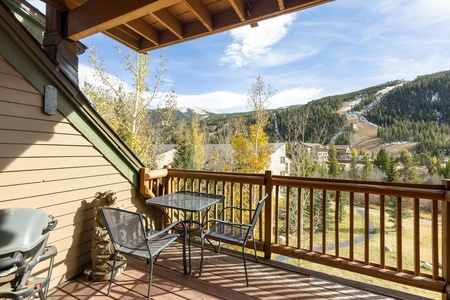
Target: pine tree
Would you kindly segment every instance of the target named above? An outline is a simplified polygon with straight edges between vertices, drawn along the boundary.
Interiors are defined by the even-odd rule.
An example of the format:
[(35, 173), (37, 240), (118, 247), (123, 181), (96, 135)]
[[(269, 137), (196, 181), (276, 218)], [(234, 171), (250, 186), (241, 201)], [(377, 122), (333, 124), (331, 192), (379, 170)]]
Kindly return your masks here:
[(375, 160), (374, 161), (375, 166), (379, 167), (377, 168), (384, 171), (386, 170), (389, 158), (389, 156), (385, 148), (383, 147), (382, 146), (378, 153)]
[(183, 169), (188, 170), (193, 170), (195, 166), (194, 163), (193, 156), (194, 158), (194, 149), (192, 145), (193, 144), (186, 140), (184, 140), (176, 147), (176, 151), (174, 157), (174, 162), (173, 164), (175, 168)]
[(364, 154), (363, 161), (362, 159), (363, 165), (361, 175), (361, 179), (366, 181), (370, 179), (372, 175), (373, 170), (373, 166), (367, 154), (365, 156)]
[(383, 181), (388, 182), (397, 182), (398, 180), (397, 163), (395, 159), (391, 156), (389, 156), (387, 162), (385, 172), (385, 176), (383, 179)]
[(410, 154), (408, 150), (404, 149), (401, 152), (399, 161), (402, 165), (402, 168), (400, 169), (402, 181), (405, 182), (419, 183), (422, 181), (419, 177), (418, 172), (416, 167), (418, 164), (413, 158)]
[(449, 179), (450, 179), (450, 158), (447, 162), (443, 171), (443, 174), (444, 178)]
[[(411, 214), (407, 207), (406, 199), (399, 199), (390, 195), (386, 204), (387, 207), (386, 211), (389, 217), (389, 221), (395, 223), (397, 218), (397, 201), (401, 201), (401, 218), (404, 219), (411, 217)], [(387, 168), (385, 174), (383, 181), (388, 182), (397, 182), (398, 180), (397, 163), (395, 159), (391, 156), (389, 156)]]
[[(323, 198), (323, 194), (319, 191), (314, 192), (313, 217), (312, 215), (313, 221), (313, 232), (323, 232), (324, 226), (328, 229), (332, 229), (332, 226), (334, 218), (332, 208), (332, 200), (327, 192), (324, 200)], [(307, 221), (310, 217), (310, 202), (308, 201), (305, 206), (304, 211), (305, 218)], [(323, 213), (327, 214), (325, 217), (326, 222), (323, 225)], [(323, 210), (323, 201), (325, 201), (325, 213)]]
[(350, 168), (349, 166), (348, 176), (350, 179), (357, 180), (359, 179), (359, 174), (357, 164), (357, 151), (353, 150), (352, 149), (351, 155)]
[(329, 175), (331, 178), (335, 178), (338, 177), (339, 173), (339, 163), (337, 159), (337, 154), (336, 149), (334, 143), (331, 143), (328, 150), (328, 163), (327, 161), (328, 167), (328, 171)]

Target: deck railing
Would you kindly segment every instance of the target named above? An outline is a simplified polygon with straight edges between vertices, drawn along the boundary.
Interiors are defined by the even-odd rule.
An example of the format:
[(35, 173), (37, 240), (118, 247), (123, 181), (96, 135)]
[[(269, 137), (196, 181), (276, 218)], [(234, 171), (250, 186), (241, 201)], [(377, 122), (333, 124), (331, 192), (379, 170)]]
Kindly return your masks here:
[[(182, 190), (187, 190), (222, 194), (226, 196), (224, 205), (231, 205), (252, 208), (265, 193), (269, 195), (255, 235), (258, 250), (264, 252), (265, 258), (271, 258), (273, 254), (305, 260), (333, 267), (446, 294), (447, 284), (450, 278), (450, 248), (448, 244), (448, 237), (450, 230), (450, 181), (443, 181), (443, 185), (391, 183), (364, 181), (276, 176), (269, 170), (262, 174), (249, 174), (182, 170), (168, 168), (161, 170), (151, 171), (147, 169), (141, 169), (141, 192), (146, 198)], [(207, 218), (218, 217), (219, 205), (210, 212)], [(244, 221), (250, 216), (244, 215), (236, 215), (237, 221)], [(177, 218), (176, 212), (172, 212), (172, 217)], [(423, 268), (425, 261), (428, 266)]]

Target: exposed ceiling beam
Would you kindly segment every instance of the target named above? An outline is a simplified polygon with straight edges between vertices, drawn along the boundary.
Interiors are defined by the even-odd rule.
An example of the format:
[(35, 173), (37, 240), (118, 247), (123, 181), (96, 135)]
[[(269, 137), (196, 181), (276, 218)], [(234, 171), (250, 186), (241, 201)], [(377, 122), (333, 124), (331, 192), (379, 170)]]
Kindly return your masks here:
[(241, 21), (245, 21), (246, 19), (246, 5), (244, 0), (230, 0), (230, 3)]
[(150, 41), (156, 45), (159, 45), (159, 36), (158, 31), (142, 19), (137, 19), (124, 24), (125, 25)]
[[(162, 47), (224, 31), (246, 25), (257, 26), (258, 22), (280, 15), (309, 8), (333, 0), (133, 0), (129, 1), (93, 0), (41, 0), (51, 7), (54, 15), (49, 14), (48, 19), (53, 25), (47, 29), (52, 32), (61, 30), (63, 37), (77, 41), (99, 32), (103, 32), (109, 36), (140, 52), (145, 52)], [(63, 32), (62, 28), (67, 28), (67, 32)]]
[(127, 27), (123, 26), (119, 26), (119, 27), (112, 28), (106, 31), (104, 31), (105, 34), (126, 45), (131, 48), (136, 50), (140, 49), (140, 39), (129, 32), (130, 31)]
[(212, 16), (210, 12), (201, 0), (184, 0), (184, 1), (196, 16), (204, 25), (208, 30), (208, 31), (212, 31), (213, 29), (213, 20)]
[(84, 4), (72, 10), (68, 11), (67, 23), (68, 33), (67, 37), (73, 40), (79, 40), (95, 33), (108, 30), (112, 28), (147, 15), (151, 12), (168, 7), (179, 2), (179, 0), (163, 0), (165, 1), (152, 0), (114, 1), (112, 4), (110, 0), (97, 0), (93, 1), (88, 1)]
[(170, 10), (166, 8), (164, 9), (153, 12), (153, 14), (163, 25), (180, 39), (184, 38), (183, 37), (183, 24), (169, 11)]

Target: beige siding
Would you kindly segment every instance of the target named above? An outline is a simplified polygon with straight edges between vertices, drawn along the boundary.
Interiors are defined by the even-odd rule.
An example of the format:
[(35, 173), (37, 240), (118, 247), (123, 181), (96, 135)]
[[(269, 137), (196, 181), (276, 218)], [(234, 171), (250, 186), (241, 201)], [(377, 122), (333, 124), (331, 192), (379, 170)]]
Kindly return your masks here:
[(58, 218), (58, 226), (50, 235), (49, 242), (58, 248), (52, 280), (52, 285), (60, 283), (82, 272), (85, 266), (90, 260), (90, 252), (94, 213), (94, 196), (96, 192), (111, 189), (117, 192), (120, 206), (132, 210), (142, 211), (147, 209), (138, 192), (130, 182), (117, 171), (91, 143), (76, 130), (64, 116), (59, 113), (53, 116), (43, 114), (43, 96), (0, 55), (0, 208), (17, 207), (36, 207)]

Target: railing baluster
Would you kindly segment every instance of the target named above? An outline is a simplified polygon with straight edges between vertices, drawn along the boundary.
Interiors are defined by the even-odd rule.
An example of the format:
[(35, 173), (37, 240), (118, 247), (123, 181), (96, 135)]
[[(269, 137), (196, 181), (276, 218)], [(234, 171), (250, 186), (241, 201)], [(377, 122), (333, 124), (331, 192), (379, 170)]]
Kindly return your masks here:
[[(239, 193), (240, 203), (240, 207), (244, 207), (244, 184), (240, 183), (242, 184), (239, 184)], [(242, 223), (244, 223), (244, 213), (241, 209), (240, 214), (240, 218), (239, 222)], [(250, 193), (249, 198), (249, 200), (247, 200), (251, 203), (252, 202), (252, 198)]]
[(396, 206), (396, 248), (397, 246), (396, 253), (397, 267), (397, 271), (401, 272), (403, 268), (402, 263), (402, 199), (401, 197), (397, 197)]
[(338, 257), (340, 256), (339, 249), (339, 225), (340, 204), (340, 192), (338, 191), (336, 191), (335, 204), (335, 256)]
[[(259, 223), (259, 240), (262, 241), (263, 241), (263, 221), (265, 218), (264, 209), (261, 213), (261, 215), (258, 221)], [(263, 195), (263, 189), (262, 185), (259, 185), (259, 192), (258, 199), (262, 199)]]
[(326, 246), (327, 222), (327, 192), (328, 191), (324, 190), (322, 192), (322, 253), (325, 254), (326, 252)]
[(349, 228), (350, 226), (349, 235), (350, 251), (349, 255), (349, 259), (350, 261), (354, 261), (354, 208), (354, 192), (351, 192), (350, 195), (349, 203), (350, 207), (350, 221)]
[[(279, 196), (278, 198), (279, 192), (279, 186), (278, 184), (275, 188), (275, 200), (276, 198), (275, 205), (275, 216), (279, 216), (280, 213), (279, 208)], [(279, 243), (279, 217), (276, 217), (275, 220), (275, 229), (274, 227), (275, 233), (275, 241), (278, 245)]]
[(385, 251), (386, 253), (385, 246), (385, 199), (385, 195), (380, 195), (380, 233), (379, 231), (380, 237), (380, 268), (383, 269), (385, 268)]
[(420, 273), (420, 217), (419, 213), (420, 207), (420, 200), (416, 198), (413, 201), (413, 210), (414, 234), (413, 238), (414, 242), (414, 275), (418, 276)]
[(438, 227), (439, 223), (438, 216), (438, 205), (437, 201), (433, 201), (432, 204), (432, 267), (433, 273), (432, 275), (434, 279), (438, 279), (439, 275), (439, 257), (438, 248), (439, 244), (438, 235)]
[[(235, 203), (235, 184), (234, 182), (230, 182), (230, 186), (231, 200), (231, 205), (233, 206), (237, 205)], [(235, 217), (234, 209), (231, 209), (231, 222), (236, 222)]]
[(298, 201), (297, 208), (297, 248), (299, 249), (303, 248), (300, 246), (302, 246), (303, 228), (302, 223), (303, 225), (303, 212), (302, 193), (302, 188), (297, 188), (297, 203)]
[(290, 187), (287, 187), (286, 192), (287, 193), (286, 198), (286, 215), (285, 226), (286, 230), (285, 236), (286, 240), (285, 245), (288, 246), (289, 246), (289, 242), (290, 238), (289, 234), (290, 232), (290, 210)]
[(313, 196), (314, 190), (312, 189), (310, 189), (310, 212), (309, 216), (310, 220), (310, 243), (309, 251), (313, 251), (314, 249), (314, 194)]
[(370, 250), (369, 243), (369, 220), (370, 222), (369, 215), (369, 194), (365, 192), (364, 197), (364, 250), (365, 248), (364, 255), (364, 263), (367, 264), (369, 263)]

